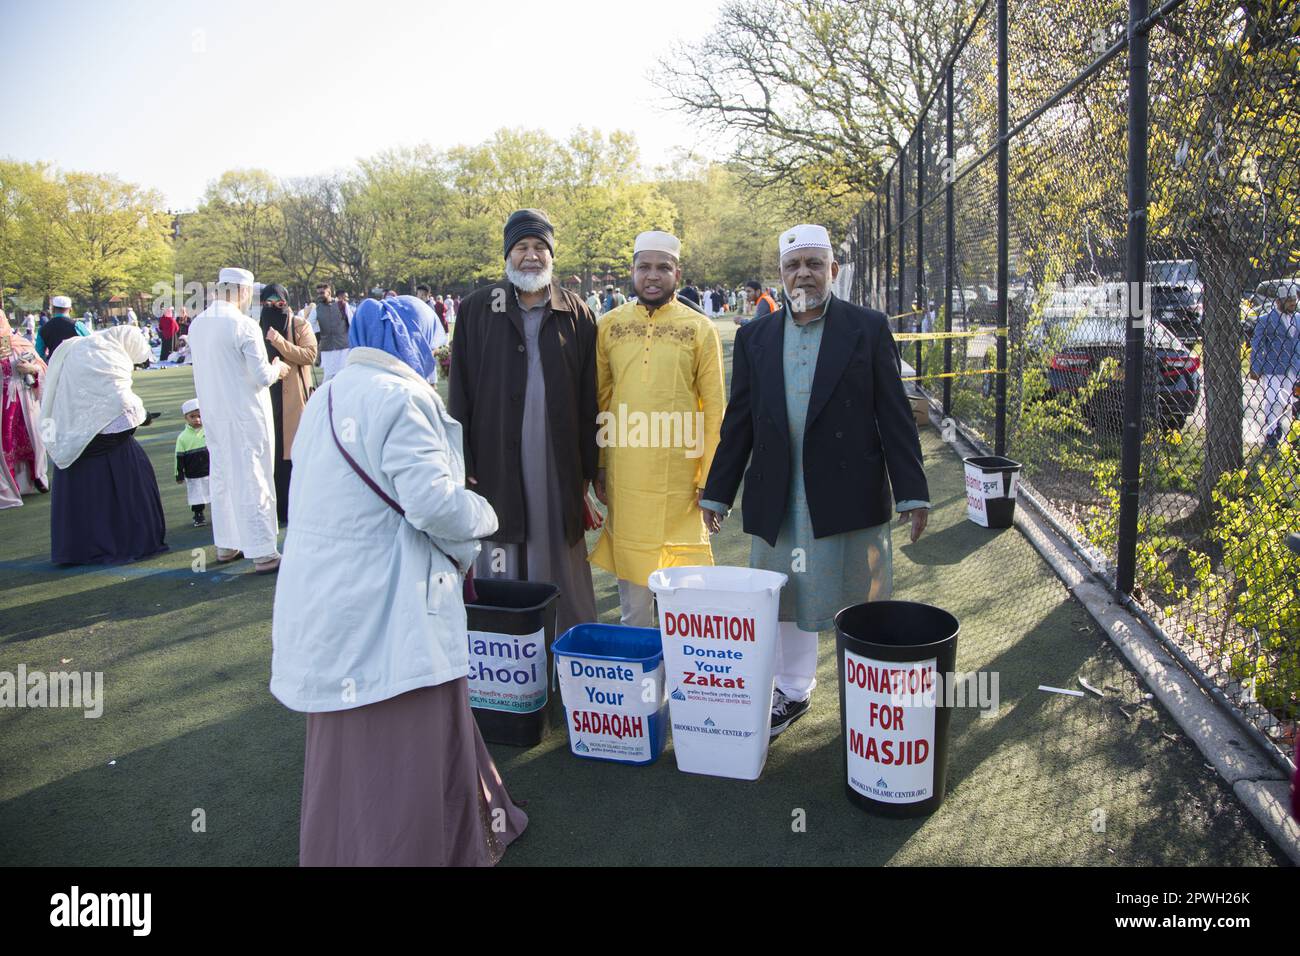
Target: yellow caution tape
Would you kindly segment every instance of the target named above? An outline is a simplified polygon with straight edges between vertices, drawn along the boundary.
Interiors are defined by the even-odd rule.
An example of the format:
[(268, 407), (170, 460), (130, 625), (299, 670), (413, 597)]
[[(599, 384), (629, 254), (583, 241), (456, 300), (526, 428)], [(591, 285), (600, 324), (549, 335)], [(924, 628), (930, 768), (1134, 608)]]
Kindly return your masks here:
[(893, 336), (896, 341), (923, 341), (984, 336), (988, 335), (1005, 336), (1009, 331), (1005, 328), (987, 328), (973, 331), (957, 332), (909, 333), (897, 333)]
[(946, 373), (938, 373), (915, 376), (905, 376), (901, 378), (903, 382), (911, 381), (954, 378), (969, 376), (992, 375), (1005, 374), (1004, 371), (993, 369), (980, 370)]

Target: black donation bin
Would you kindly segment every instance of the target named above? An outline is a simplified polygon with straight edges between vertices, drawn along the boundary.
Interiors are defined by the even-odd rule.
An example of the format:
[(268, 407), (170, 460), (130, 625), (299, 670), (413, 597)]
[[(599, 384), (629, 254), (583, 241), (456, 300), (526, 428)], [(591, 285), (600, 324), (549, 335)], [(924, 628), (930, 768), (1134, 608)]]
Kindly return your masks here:
[(555, 638), (556, 607), (559, 590), (554, 584), (503, 579), (475, 578), (477, 602), (467, 605), (469, 667), (468, 682), (471, 707), (483, 738), (488, 742), (530, 747), (540, 742), (550, 730), (549, 681), (551, 670), (551, 647)]
[(848, 606), (835, 616), (842, 740), (849, 800), (871, 813), (895, 817), (922, 816), (936, 810), (944, 798), (951, 709), (943, 689), (950, 686), (955, 668), (958, 621), (951, 613), (930, 605), (904, 601), (879, 601)]

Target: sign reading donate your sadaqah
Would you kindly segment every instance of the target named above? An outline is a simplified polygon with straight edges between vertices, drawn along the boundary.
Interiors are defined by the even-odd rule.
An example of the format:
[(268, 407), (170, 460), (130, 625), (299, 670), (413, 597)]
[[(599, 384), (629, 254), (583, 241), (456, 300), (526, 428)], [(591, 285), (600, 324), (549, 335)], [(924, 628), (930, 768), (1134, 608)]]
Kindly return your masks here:
[(560, 661), (559, 672), (572, 748), (583, 755), (623, 760), (646, 761), (653, 755), (649, 721), (661, 706), (664, 669), (661, 661), (653, 671), (643, 672), (639, 664), (585, 659), (566, 656)]

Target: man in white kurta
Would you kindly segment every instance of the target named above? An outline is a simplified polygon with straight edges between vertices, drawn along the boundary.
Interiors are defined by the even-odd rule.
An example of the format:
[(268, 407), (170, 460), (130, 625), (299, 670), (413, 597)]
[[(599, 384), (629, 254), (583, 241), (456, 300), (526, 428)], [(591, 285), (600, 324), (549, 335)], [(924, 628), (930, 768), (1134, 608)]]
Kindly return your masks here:
[(218, 562), (233, 560), (241, 555), (253, 559), (256, 571), (265, 573), (278, 569), (276, 494), (274, 482), (274, 432), (269, 386), (290, 371), (278, 358), (269, 363), (260, 328), (246, 313), (253, 291), (253, 275), (246, 270), (228, 268), (220, 271), (216, 301), (193, 320), (187, 339), (193, 358), (195, 388), (203, 416), (210, 461), (212, 519)]

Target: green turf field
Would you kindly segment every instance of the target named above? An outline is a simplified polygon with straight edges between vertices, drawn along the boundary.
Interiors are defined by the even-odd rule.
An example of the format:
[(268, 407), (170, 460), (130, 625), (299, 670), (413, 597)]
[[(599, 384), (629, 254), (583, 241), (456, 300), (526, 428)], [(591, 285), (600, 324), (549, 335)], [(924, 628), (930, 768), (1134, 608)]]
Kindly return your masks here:
[[(819, 684), (810, 714), (775, 743), (760, 781), (744, 782), (679, 774), (670, 751), (649, 768), (574, 759), (562, 727), (535, 749), (492, 748), (506, 781), (531, 816), (529, 829), (507, 854), (504, 865), (665, 864), (898, 864), (1271, 865), (1284, 860), (1168, 716), (1148, 705), (1127, 716), (1118, 705), (1139, 703), (1144, 688), (1018, 531), (989, 532), (966, 521), (961, 463), (929, 428), (922, 440), (935, 508), (927, 535), (911, 546), (902, 527), (894, 534), (895, 596), (942, 605), (960, 618), (958, 669), (997, 671), (1001, 705), (991, 718), (970, 709), (955, 712), (947, 801), (926, 820), (891, 821), (870, 817), (849, 803), (843, 792), (833, 635), (823, 634)], [(172, 447), (182, 424), (179, 405), (193, 393), (188, 369), (137, 372), (137, 392), (164, 417), (137, 435), (155, 463), (170, 525), (168, 554), (127, 567), (59, 569), (49, 564), (49, 498), (28, 498), (23, 508), (0, 512), (0, 669), (103, 671), (105, 710), (97, 720), (67, 709), (0, 709), (0, 864), (165, 864), (288, 865), (295, 864), (305, 717), (285, 709), (268, 694), (273, 577), (254, 576), (248, 563), (194, 570), (214, 557), (210, 529), (191, 529), (183, 488), (172, 481)], [(717, 564), (744, 564), (749, 548), (736, 512), (714, 543)], [(597, 604), (603, 621), (618, 621), (615, 581), (597, 570)], [(1111, 699), (1061, 697), (1037, 691), (1038, 684), (1075, 688), (1081, 675)], [(719, 322), (728, 356), (734, 326)]]

